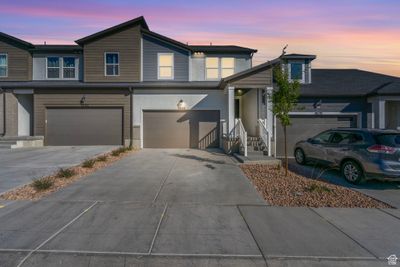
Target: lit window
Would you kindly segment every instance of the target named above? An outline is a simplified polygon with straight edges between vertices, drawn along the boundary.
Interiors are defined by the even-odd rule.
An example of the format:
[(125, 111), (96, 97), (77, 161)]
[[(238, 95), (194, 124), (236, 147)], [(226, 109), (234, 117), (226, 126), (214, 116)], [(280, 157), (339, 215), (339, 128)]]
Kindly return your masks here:
[(68, 79), (74, 79), (75, 77), (75, 58), (73, 57), (64, 57), (63, 60), (63, 78)]
[(7, 77), (8, 75), (8, 55), (6, 54), (0, 54), (0, 77)]
[(218, 79), (219, 77), (219, 58), (215, 57), (207, 57), (206, 60), (206, 79)]
[(159, 54), (158, 55), (158, 79), (173, 79), (174, 77), (174, 56), (171, 52), (171, 54), (167, 54), (161, 53)]
[(105, 53), (105, 75), (108, 76), (118, 76), (119, 74), (119, 53), (111, 52), (113, 53)]
[(52, 79), (56, 79), (60, 78), (60, 59), (57, 57), (48, 57), (47, 60), (47, 78)]
[(291, 63), (290, 66), (290, 78), (293, 80), (302, 80), (303, 78), (303, 64), (301, 63)]
[(221, 61), (221, 77), (224, 78), (234, 74), (235, 61), (234, 58), (222, 58)]

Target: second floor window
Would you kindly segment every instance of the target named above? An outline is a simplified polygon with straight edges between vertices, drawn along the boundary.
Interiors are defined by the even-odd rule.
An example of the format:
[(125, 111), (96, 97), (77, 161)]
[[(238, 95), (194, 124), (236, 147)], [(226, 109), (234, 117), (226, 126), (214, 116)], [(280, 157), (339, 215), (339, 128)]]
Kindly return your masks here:
[(63, 78), (68, 79), (74, 79), (75, 77), (75, 58), (71, 57), (64, 57), (63, 60)]
[(106, 53), (105, 54), (105, 75), (108, 76), (119, 76), (119, 53), (113, 52), (108, 52)]
[(173, 79), (174, 77), (174, 55), (171, 53), (159, 53), (158, 56), (158, 79)]
[(221, 58), (221, 78), (224, 78), (234, 74), (235, 60), (234, 58)]
[(76, 75), (76, 59), (73, 57), (47, 57), (47, 78), (50, 79), (75, 79)]
[(217, 57), (207, 57), (206, 60), (206, 79), (218, 79), (219, 77), (219, 58)]
[(290, 79), (293, 80), (303, 80), (303, 64), (301, 63), (291, 63), (290, 66)]
[(8, 56), (9, 55), (5, 54), (0, 53), (0, 77), (7, 77), (8, 75)]
[(50, 79), (59, 79), (60, 77), (60, 58), (58, 57), (48, 57), (47, 60), (47, 78)]

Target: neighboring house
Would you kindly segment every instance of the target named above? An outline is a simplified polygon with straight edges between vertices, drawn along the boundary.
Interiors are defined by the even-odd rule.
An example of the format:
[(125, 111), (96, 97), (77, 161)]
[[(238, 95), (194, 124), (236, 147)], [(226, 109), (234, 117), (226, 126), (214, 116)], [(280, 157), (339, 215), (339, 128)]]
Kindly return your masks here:
[(226, 46), (209, 45), (205, 46), (187, 45), (151, 31), (142, 16), (76, 41), (77, 45), (35, 45), (0, 32), (0, 134), (7, 137), (44, 136), (45, 145), (132, 145), (138, 148), (195, 148), (222, 147), (229, 153), (238, 150), (244, 152), (247, 145), (246, 137), (260, 137), (267, 146), (267, 151), (276, 156), (282, 156), (281, 130), (270, 110), (269, 93), (273, 88), (272, 66), (282, 61), (290, 77), (301, 81), (302, 85), (299, 110), (292, 113), (293, 125), (288, 129), (290, 146), (300, 138), (307, 138), (326, 128), (341, 126), (392, 128), (400, 127), (399, 102), (400, 83), (398, 78), (357, 70), (312, 70), (311, 62), (316, 56), (292, 54), (256, 66), (252, 66), (252, 57), (256, 50), (232, 45)]

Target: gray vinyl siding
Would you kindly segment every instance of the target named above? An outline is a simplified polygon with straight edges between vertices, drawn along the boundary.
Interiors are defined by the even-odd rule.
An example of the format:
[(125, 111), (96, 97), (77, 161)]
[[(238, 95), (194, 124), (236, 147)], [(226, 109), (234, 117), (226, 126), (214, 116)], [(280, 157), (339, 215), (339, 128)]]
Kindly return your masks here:
[[(46, 66), (47, 68), (46, 60), (47, 62), (47, 57), (75, 57), (76, 59), (76, 78), (71, 80), (83, 80), (83, 64), (82, 55), (70, 54), (55, 55), (53, 54), (34, 54), (33, 57), (33, 80), (46, 80)], [(60, 79), (56, 79), (58, 80), (62, 80), (61, 77)], [(55, 79), (50, 79), (53, 80)]]
[(205, 58), (208, 57), (220, 57), (218, 58), (227, 57), (231, 57), (235, 58), (235, 71), (233, 72), (237, 73), (248, 69), (252, 67), (252, 60), (250, 56), (251, 55), (233, 54), (207, 54), (209, 55), (204, 55), (196, 56), (198, 55), (193, 55), (191, 60), (192, 74), (192, 81), (202, 81), (206, 80), (205, 73)]
[(32, 57), (30, 53), (26, 50), (2, 41), (0, 41), (0, 53), (6, 53), (8, 56), (8, 77), (0, 77), (0, 81), (30, 81), (32, 78)]
[(238, 88), (259, 88), (264, 89), (268, 86), (272, 86), (272, 68), (265, 70), (248, 76), (238, 80), (231, 82), (230, 84)]
[[(139, 82), (141, 75), (140, 71), (141, 61), (141, 39), (140, 26), (134, 26), (89, 42), (84, 45), (84, 82)], [(105, 52), (119, 52), (119, 76), (105, 76)]]
[(130, 115), (130, 97), (126, 90), (94, 90), (90, 92), (86, 90), (76, 90), (73, 89), (69, 90), (58, 90), (56, 94), (54, 90), (39, 90), (35, 91), (34, 100), (34, 135), (44, 136), (45, 134), (46, 107), (81, 107), (80, 100), (84, 94), (86, 101), (85, 107), (123, 107), (124, 130), (123, 133), (125, 140), (129, 139), (130, 135), (129, 133), (130, 129), (129, 125), (131, 120)]
[(172, 45), (156, 39), (149, 36), (143, 35), (143, 81), (158, 81), (158, 53), (174, 53), (174, 81), (189, 81), (189, 51), (182, 49), (176, 47)]
[(301, 97), (299, 100), (296, 111), (301, 112), (315, 112), (314, 104), (321, 100), (320, 112), (330, 112), (353, 113), (360, 113), (362, 117), (362, 123), (361, 127), (368, 127), (368, 118), (371, 111), (371, 106), (366, 99), (361, 97), (357, 97), (351, 98), (352, 97), (344, 98), (309, 98)]
[(5, 135), (8, 136), (16, 136), (18, 133), (18, 102), (16, 97), (13, 93), (9, 92), (4, 92), (0, 94), (0, 134), (4, 134), (4, 95), (5, 93), (6, 101), (5, 108), (6, 116), (6, 129)]

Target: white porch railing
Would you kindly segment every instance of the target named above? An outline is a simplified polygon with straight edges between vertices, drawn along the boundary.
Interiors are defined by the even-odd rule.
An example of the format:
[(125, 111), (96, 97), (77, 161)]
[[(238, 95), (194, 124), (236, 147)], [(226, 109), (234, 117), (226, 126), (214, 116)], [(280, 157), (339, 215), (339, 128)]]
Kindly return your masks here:
[(242, 119), (235, 119), (235, 121), (234, 134), (237, 139), (238, 137), (240, 141), (240, 145), (242, 146), (244, 156), (247, 157), (247, 133), (245, 129), (241, 120)]
[(267, 122), (266, 119), (258, 119), (259, 131), (259, 135), (267, 147), (268, 155), (269, 156), (271, 156), (271, 135), (268, 130), (267, 126)]

